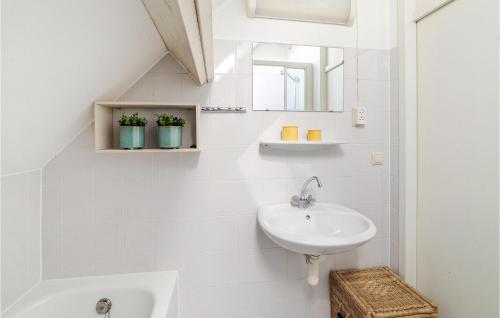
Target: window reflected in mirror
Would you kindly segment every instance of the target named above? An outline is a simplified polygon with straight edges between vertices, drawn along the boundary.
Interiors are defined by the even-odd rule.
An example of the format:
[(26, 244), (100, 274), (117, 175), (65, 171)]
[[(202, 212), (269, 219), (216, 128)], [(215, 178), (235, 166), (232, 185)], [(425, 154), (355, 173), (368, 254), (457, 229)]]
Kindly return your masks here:
[(253, 110), (278, 111), (343, 112), (343, 90), (344, 64), (343, 49), (337, 48), (261, 43), (253, 43)]

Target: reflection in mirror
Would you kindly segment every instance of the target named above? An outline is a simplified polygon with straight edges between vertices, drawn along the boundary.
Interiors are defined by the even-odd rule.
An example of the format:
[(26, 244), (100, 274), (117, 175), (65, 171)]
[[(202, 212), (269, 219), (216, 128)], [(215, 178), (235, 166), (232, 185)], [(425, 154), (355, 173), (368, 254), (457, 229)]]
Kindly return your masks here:
[(263, 43), (253, 43), (253, 110), (280, 111), (320, 111), (343, 112), (343, 91), (344, 65), (343, 48), (333, 48)]

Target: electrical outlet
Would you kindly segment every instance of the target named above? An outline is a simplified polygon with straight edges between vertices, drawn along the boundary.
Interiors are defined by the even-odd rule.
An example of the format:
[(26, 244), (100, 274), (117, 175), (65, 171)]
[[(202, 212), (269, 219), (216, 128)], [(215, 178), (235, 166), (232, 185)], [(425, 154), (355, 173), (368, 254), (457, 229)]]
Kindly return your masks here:
[(363, 126), (367, 124), (367, 109), (364, 107), (354, 107), (352, 111), (352, 117), (353, 115), (352, 122), (353, 127), (359, 126)]

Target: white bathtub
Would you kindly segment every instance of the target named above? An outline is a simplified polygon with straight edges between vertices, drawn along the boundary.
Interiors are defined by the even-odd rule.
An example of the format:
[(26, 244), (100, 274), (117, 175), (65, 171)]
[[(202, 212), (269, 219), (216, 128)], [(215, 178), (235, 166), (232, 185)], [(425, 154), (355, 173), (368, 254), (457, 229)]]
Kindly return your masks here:
[(102, 298), (111, 299), (112, 305), (109, 318), (179, 318), (178, 283), (178, 273), (174, 271), (168, 272), (161, 272), (134, 274), (51, 280), (43, 281), (15, 304), (2, 314), (2, 318), (104, 318), (104, 315), (97, 314), (95, 309), (97, 301)]

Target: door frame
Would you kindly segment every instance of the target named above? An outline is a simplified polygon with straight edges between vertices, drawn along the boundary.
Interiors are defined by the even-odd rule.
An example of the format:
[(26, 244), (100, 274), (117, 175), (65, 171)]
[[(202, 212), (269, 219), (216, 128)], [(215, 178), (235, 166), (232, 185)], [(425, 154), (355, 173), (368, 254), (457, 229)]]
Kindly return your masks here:
[(417, 283), (417, 157), (417, 93), (418, 89), (417, 82), (417, 23), (455, 0), (413, 0), (411, 1), (398, 1), (398, 22), (399, 64), (399, 77), (401, 81), (399, 88), (399, 103), (400, 107), (399, 118), (399, 131), (400, 137), (399, 160), (400, 171), (399, 176), (399, 209), (400, 213), (399, 224), (399, 265), (400, 273), (408, 283), (416, 287)]

